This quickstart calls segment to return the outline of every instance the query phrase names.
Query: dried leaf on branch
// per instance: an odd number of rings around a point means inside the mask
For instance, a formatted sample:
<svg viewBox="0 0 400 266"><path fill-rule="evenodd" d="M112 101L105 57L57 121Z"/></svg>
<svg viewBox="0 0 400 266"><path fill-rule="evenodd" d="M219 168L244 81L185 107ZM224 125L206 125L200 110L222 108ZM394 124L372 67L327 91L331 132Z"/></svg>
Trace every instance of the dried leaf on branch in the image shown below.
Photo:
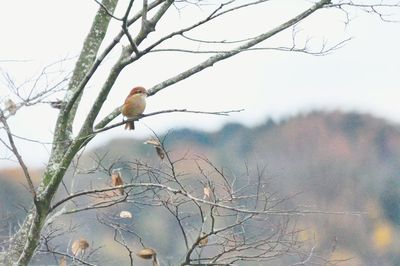
<svg viewBox="0 0 400 266"><path fill-rule="evenodd" d="M118 170L113 170L111 178L112 185L115 186L122 186L124 183L121 174L122 173ZM122 195L124 194L124 188L119 188L118 191L119 194Z"/></svg>
<svg viewBox="0 0 400 266"><path fill-rule="evenodd" d="M146 144L154 146L156 150L157 154L160 158L162 160L164 159L165 155L165 153L160 142L158 140L153 139L149 140L148 140L143 143Z"/></svg>
<svg viewBox="0 0 400 266"><path fill-rule="evenodd" d="M127 211L121 211L119 215L121 219L122 218L131 219L133 216L131 212Z"/></svg>
<svg viewBox="0 0 400 266"><path fill-rule="evenodd" d="M82 256L85 252L85 251L89 246L89 244L86 239L82 238L79 239L74 241L71 246L71 250L74 256L77 256L79 252Z"/></svg>

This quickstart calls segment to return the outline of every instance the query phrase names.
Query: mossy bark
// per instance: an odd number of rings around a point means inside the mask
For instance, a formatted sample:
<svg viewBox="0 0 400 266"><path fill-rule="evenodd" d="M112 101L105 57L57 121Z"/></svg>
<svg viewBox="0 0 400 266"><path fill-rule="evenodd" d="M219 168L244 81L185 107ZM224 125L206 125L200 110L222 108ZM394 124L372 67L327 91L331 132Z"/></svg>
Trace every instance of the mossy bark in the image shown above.
<svg viewBox="0 0 400 266"><path fill-rule="evenodd" d="M56 125L52 150L48 164L41 183L37 190L37 199L31 209L28 213L18 232L11 238L9 248L2 258L3 265L28 265L39 245L40 235L44 225L50 208L50 204L66 171L74 157L90 137L80 135L74 140L72 140L72 126L82 93L79 89L84 78L92 66L96 58L98 51L107 31L111 18L105 11L103 7L100 7L93 21L92 26L86 38L81 52L74 69L64 101L64 105L60 112ZM101 2L109 12L113 13L119 0L105 0Z"/></svg>

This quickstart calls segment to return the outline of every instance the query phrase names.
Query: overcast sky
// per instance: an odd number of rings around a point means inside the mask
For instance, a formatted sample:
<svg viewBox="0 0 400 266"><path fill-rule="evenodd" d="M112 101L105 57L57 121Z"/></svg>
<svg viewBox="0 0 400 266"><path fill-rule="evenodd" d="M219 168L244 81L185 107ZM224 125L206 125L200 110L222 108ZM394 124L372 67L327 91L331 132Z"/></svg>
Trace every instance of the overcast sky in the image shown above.
<svg viewBox="0 0 400 266"><path fill-rule="evenodd" d="M369 113L400 123L399 101L400 77L400 28L398 23L383 23L378 17L360 12L350 12L352 21L345 26L343 13L332 10L325 10L317 13L296 27L298 46L302 45L305 39L312 37L309 44L317 50L326 39L330 46L347 38L353 37L344 47L326 56L311 56L307 54L269 51L246 52L234 58L221 62L190 79L170 87L148 99L147 112L175 108L185 108L193 110L212 111L236 109L246 109L229 117L222 117L188 114L166 114L141 120L134 132L126 132L120 127L98 137L93 144L97 145L116 137L149 137L151 133L147 126L161 134L167 130L185 127L208 130L216 130L226 123L234 121L252 126L262 123L268 118L280 119L311 110L352 110ZM2 14L0 18L0 68L19 82L37 74L45 65L66 57L74 57L78 54L97 8L96 2L89 0L52 1L48 0L34 1L2 1ZM213 26L200 29L190 36L213 40L249 37L272 28L311 5L309 1L289 0L279 0L245 11L238 17L231 16L217 21ZM139 85L150 87L205 59L206 55L199 56L186 54L154 53L138 64L126 68L117 81L101 113L103 116L122 103L132 86ZM16 117L10 118L9 122L16 135L50 142L57 111L46 104L21 110ZM193 8L187 7L179 12L173 8L151 37L153 38L187 24L191 19L203 17L207 14L207 8ZM31 165L42 166L46 163L48 152L43 146L24 141L17 141L24 157ZM108 58L102 70L88 86L76 126L82 121L83 114L88 110L90 101L106 75L106 66L118 56L118 51ZM291 45L291 29L263 43L262 47ZM0 97L4 99L12 96L2 81L0 85ZM119 29L119 23L112 23L111 33ZM193 45L173 40L170 45ZM26 62L4 62L4 60L30 60ZM10 155L1 147L1 156ZM64 68L71 69L73 59ZM108 34L106 40L111 40L113 34ZM0 161L0 165L11 165L4 161ZM195 44L201 50L201 45Z"/></svg>

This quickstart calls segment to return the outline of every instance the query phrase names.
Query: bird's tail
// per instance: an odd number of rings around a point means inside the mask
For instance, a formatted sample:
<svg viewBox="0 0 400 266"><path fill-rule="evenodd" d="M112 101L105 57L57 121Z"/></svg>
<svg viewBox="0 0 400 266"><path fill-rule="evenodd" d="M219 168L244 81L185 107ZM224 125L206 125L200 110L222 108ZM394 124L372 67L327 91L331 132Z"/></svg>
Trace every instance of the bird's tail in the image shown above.
<svg viewBox="0 0 400 266"><path fill-rule="evenodd" d="M125 126L125 130L134 130L135 129L134 122L135 121L128 121L130 122L126 122Z"/></svg>

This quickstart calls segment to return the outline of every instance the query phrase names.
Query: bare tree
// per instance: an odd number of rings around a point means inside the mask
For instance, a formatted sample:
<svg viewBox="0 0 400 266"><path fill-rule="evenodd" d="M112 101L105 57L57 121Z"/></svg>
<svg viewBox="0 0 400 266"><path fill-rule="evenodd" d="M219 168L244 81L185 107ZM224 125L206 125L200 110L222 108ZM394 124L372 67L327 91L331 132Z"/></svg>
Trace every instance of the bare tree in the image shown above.
<svg viewBox="0 0 400 266"><path fill-rule="evenodd" d="M269 222L271 214L295 214L299 211L276 211L270 197L261 190L262 182L258 182L255 187L257 193L248 195L246 188L236 192L231 180L209 163L220 176L221 184L213 184L207 173L203 175L206 184L203 197L186 188L179 179L175 170L176 162L170 159L161 144L158 151L166 156L169 163L169 172L155 174L152 169L138 164L132 169L140 173L131 182L113 187L87 190L69 194L65 199L54 202L54 197L74 160L91 140L98 134L121 125L112 121L120 115L120 106L104 117L98 116L116 80L125 67L134 64L151 53L172 52L180 53L211 54L207 59L151 87L148 91L150 97L170 86L182 81L219 62L246 51L267 49L309 53L322 56L340 47L348 40L340 40L333 46L322 45L320 50L310 50L306 43L299 47L296 43L295 30L293 36L293 46L259 47L262 42L296 25L319 10L341 9L348 19L352 9L357 8L377 15L384 20L391 21L390 12L400 6L392 1L368 1L326 0L314 1L302 12L279 25L260 33L254 37L235 40L208 40L192 37L192 33L228 15L240 16L241 11L254 6L267 4L268 0L243 1L234 0L211 3L202 0L188 1L156 0L149 2L145 0L137 8L133 0L124 1L125 8L122 15L115 15L114 12L119 1L115 0L96 1L99 7L72 74L64 73L58 80L45 84L39 82L50 75L46 68L40 76L21 87L15 85L7 73L3 74L18 101L6 100L0 114L0 121L6 137L0 142L12 152L22 169L32 198L32 205L19 229L10 239L8 248L2 255L5 264L27 265L36 252L56 252L60 255L71 256L53 249L48 243L49 236L45 234L47 228L57 216L72 211L60 208L63 204L76 198L93 194L105 198L95 205L75 208L74 212L97 208L104 208L141 196L144 203L161 205L173 215L180 228L186 247L185 256L179 263L183 265L229 265L239 260L255 260L268 259L290 251L295 241L287 241L289 231L284 223L274 233L251 236L244 234L247 226L259 226ZM39 184L35 187L28 168L20 154L14 140L15 136L7 121L10 116L17 115L18 109L45 101L60 110L55 127L50 158ZM76 119L78 107L82 101L82 96L99 67L110 54L122 46L121 52L111 68L105 81L99 89L87 115L77 132L73 132L72 126ZM182 6L195 5L203 8L209 12L205 17L187 26L154 38L148 37L163 21L167 13L172 11L185 12ZM107 222L107 217L98 217L99 222L105 223L115 231L115 240L126 248L132 259L132 248L123 240L126 234L135 234L117 223ZM170 43L171 39L182 39L196 43L206 43L211 49L187 49L174 46ZM111 20L119 21L121 29L108 44L104 43L105 35ZM210 238L214 238L215 253L203 258L197 248ZM184 227L181 209L193 208L192 219L199 221L194 228ZM188 112L188 110L165 110L142 115L130 120L138 120L150 115L168 112ZM221 216L228 216L231 222L223 226L216 226ZM108 194L118 189L124 191L120 198ZM83 240L76 250L83 254L86 246ZM145 255L158 264L155 250L153 254ZM54 94L63 93L63 100L50 98ZM307 254L301 260L307 262L311 257ZM204 174L205 166L199 165L199 171ZM128 45L121 46L122 39L127 39ZM205 228L206 221L211 223L211 227ZM138 178L147 174L147 180ZM28 84L32 89L26 94ZM75 260L83 263L82 257ZM212 114L226 114L230 111Z"/></svg>
<svg viewBox="0 0 400 266"><path fill-rule="evenodd" d="M155 145L157 154L162 161L150 164L141 160L134 161L108 160L106 155L96 156L94 167L89 169L81 168L77 162L74 167L74 173L82 175L82 179L88 179L91 174L112 182L110 187L101 184L93 184L90 188L73 192L73 188L69 189L70 193L62 198L55 200L51 208L52 215L48 218L45 232L42 236L45 244L39 250L39 254L52 254L58 256L65 256L73 262L76 252L66 253L64 245L57 245L67 237L58 222L60 217L90 211L97 211L87 222L93 224L98 223L106 227L102 232L112 231L114 241L124 249L131 265L136 265L141 258L153 260L154 265L167 264L164 247L172 244L175 256L167 261L172 265L234 265L241 262L266 261L285 258L289 261L301 262L306 260L318 264L328 263L325 259L302 245L297 236L298 232L295 221L291 217L300 214L338 214L343 215L349 213L332 213L285 207L288 198L281 198L269 191L270 187L265 176L263 169L259 168L255 171L248 169L240 176L231 174L225 169L217 167L207 158L185 154L181 157L167 150L162 141L154 139L147 142ZM157 231L152 232L149 227L144 231L135 225L141 214L140 210L144 208L155 217L163 217L170 239L164 240ZM85 256L78 257L80 263L89 264L99 263L92 251ZM193 173L187 171L189 165L193 169ZM72 229L79 232L79 225Z"/></svg>

